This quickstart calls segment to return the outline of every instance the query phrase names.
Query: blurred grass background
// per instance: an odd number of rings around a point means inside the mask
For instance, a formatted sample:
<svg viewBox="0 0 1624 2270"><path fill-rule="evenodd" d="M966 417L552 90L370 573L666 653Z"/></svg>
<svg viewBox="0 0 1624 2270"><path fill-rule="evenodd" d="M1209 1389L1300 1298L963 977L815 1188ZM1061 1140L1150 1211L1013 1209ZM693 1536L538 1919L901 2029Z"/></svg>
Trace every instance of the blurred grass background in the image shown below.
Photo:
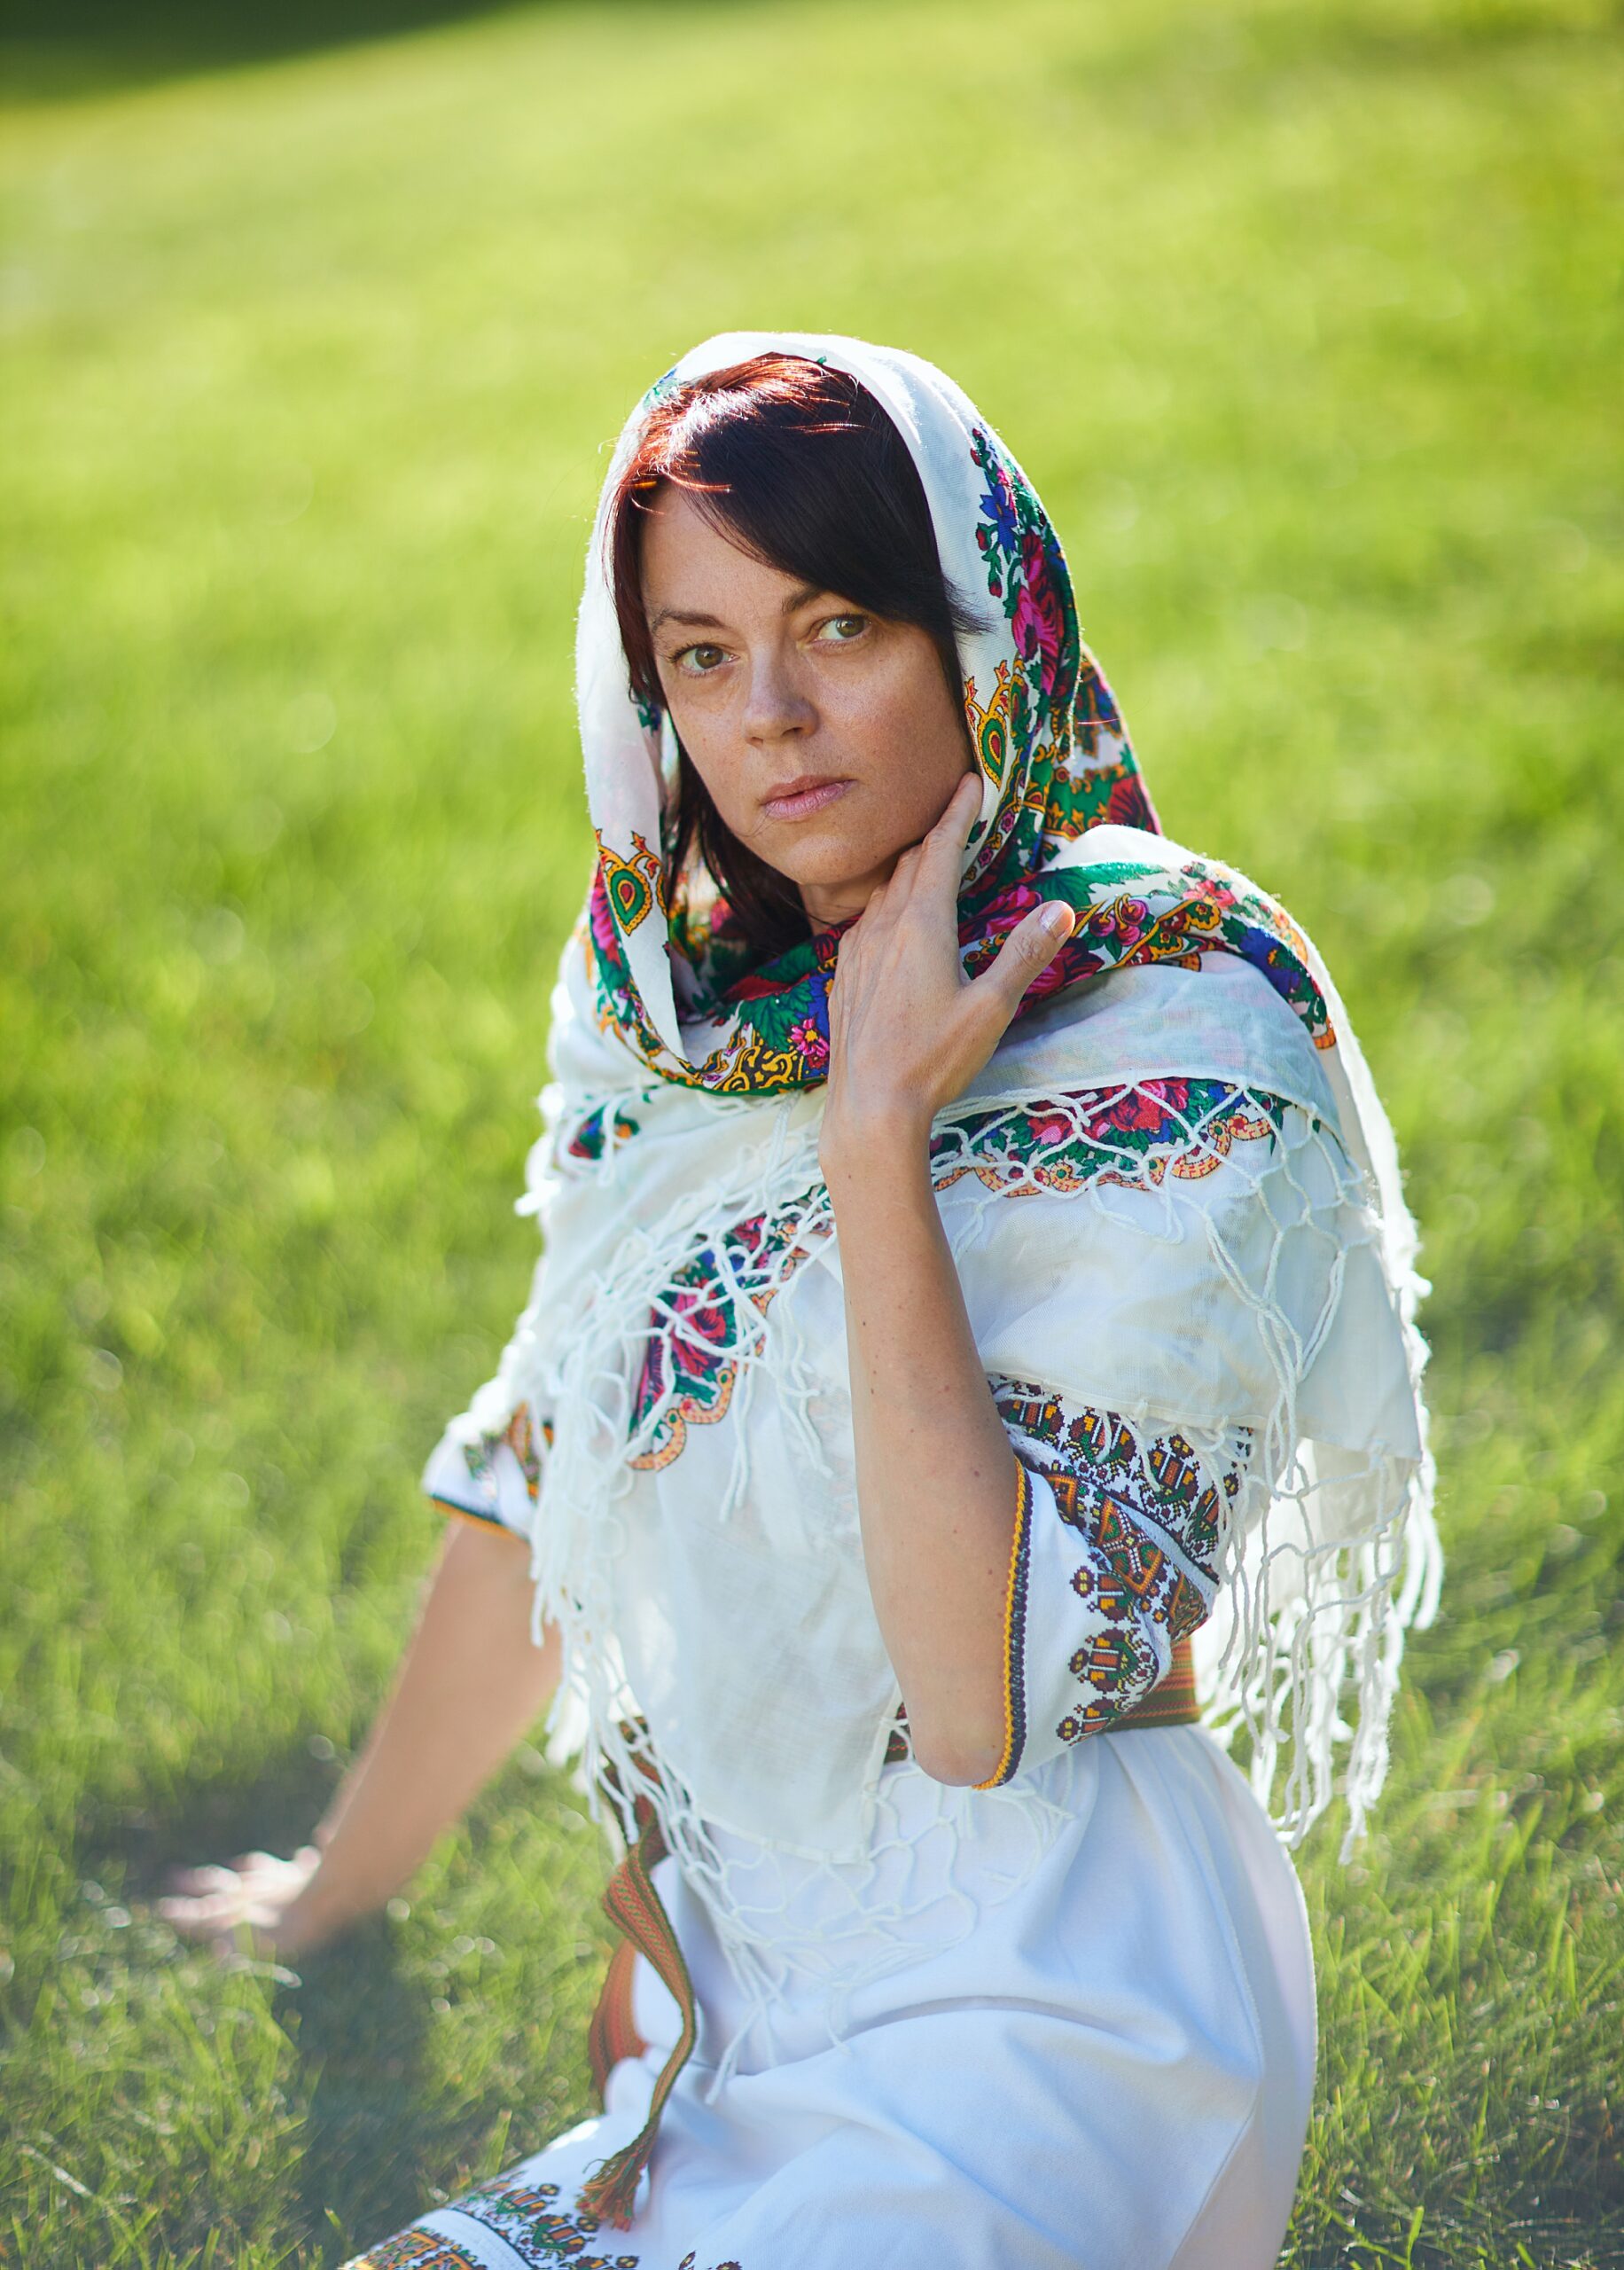
<svg viewBox="0 0 1624 2270"><path fill-rule="evenodd" d="M605 1950L599 1849L571 1789L526 1750L390 1914L291 1979L218 1969L180 1948L148 1909L168 1862L302 1840L381 1695L438 1537L414 1483L442 1420L488 1370L528 1283L531 1233L509 1214L535 1122L550 980L589 852L569 702L572 617L603 453L636 394L695 339L740 323L843 329L913 346L957 375L1023 457L1066 536L1089 634L1121 699L1168 829L1281 893L1330 954L1395 1119L1425 1237L1448 1578L1441 1624L1412 1645L1378 1828L1346 1871L1328 1828L1300 1856L1321 1964L1321 2090L1287 2261L1441 2270L1624 2261L1621 1265L1624 795L1617 755L1619 23L1594 0L783 0L539 5L425 26L414 0L269 12L20 4L4 24L4 895L0 903L0 1288L6 1581L0 1629L0 2039L4 2058L0 2261L82 2265L332 2264L588 2110L583 2031Z"/></svg>

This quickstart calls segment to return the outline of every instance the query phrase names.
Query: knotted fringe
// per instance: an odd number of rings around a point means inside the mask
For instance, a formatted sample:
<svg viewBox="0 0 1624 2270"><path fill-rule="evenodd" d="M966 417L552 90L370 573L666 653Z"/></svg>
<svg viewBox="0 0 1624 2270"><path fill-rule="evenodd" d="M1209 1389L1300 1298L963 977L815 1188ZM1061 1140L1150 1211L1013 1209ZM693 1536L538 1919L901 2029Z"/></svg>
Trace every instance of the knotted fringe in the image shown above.
<svg viewBox="0 0 1624 2270"><path fill-rule="evenodd" d="M696 2042L697 2028L693 1987L673 1926L652 1880L652 1870L668 1853L658 1817L643 1798L637 1807L644 1815L639 1838L613 1872L603 1896L603 1908L625 1936L625 1945L645 1955L677 2003L682 2016L681 2031L656 2081L646 2121L634 2140L602 2162L579 2190L577 2207L622 2229L630 2228L638 2182L651 2157L665 2103ZM594 2017L589 2044L596 2075L599 2055L611 2047L606 2038L612 2005L606 1989Z"/></svg>

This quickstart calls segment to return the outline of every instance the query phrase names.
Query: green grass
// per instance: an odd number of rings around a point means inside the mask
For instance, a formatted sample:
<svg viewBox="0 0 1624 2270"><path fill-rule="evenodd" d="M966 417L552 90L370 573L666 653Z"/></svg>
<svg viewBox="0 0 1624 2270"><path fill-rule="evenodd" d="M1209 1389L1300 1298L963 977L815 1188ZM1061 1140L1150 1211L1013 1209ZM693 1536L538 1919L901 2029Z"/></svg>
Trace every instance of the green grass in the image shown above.
<svg viewBox="0 0 1624 2270"><path fill-rule="evenodd" d="M289 1981L220 1969L179 1948L148 1908L168 1862L301 1837L380 1695L437 1538L415 1476L444 1416L487 1372L528 1282L530 1232L509 1214L533 1129L550 974L589 853L568 696L573 607L604 446L640 388L694 339L733 323L842 328L914 346L959 376L1026 460L1066 536L1089 631L1123 701L1169 831L1277 889L1330 954L1395 1119L1425 1237L1448 1575L1441 1622L1411 1646L1388 1794L1355 1866L1339 1871L1331 1824L1300 1855L1321 1961L1322 2083L1288 2261L1436 2270L1624 2261L1624 1383L1617 1355L1624 1243L1624 794L1614 741L1620 513L1612 427L1620 42L1591 0L869 0L540 8L209 74L28 47L4 136L5 893L0 912L0 1292L7 1592L0 1632L4 2099L0 2261L45 2266L330 2264L585 2110L584 2025L605 1950L598 1849L566 1782L521 1755L392 1914Z"/></svg>

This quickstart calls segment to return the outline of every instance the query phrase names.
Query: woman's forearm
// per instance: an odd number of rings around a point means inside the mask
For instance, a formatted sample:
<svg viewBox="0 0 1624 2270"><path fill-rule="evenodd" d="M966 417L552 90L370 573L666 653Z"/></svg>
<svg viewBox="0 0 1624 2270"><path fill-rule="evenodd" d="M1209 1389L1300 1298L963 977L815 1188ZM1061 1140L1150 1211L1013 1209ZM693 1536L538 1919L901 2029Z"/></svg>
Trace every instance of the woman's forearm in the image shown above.
<svg viewBox="0 0 1624 2270"><path fill-rule="evenodd" d="M878 1619L907 1705L915 1757L939 1781L976 1783L995 1772L1004 1742L1003 1617L1017 1499L1017 1463L980 1364L928 1173L928 1129L905 1124L871 1129L851 1162L828 1162L845 1289L858 1494L866 1568Z"/></svg>
<svg viewBox="0 0 1624 2270"><path fill-rule="evenodd" d="M980 1783L997 1771L1004 1742L1003 1619L1017 1512L1018 1466L983 1372L929 1177L929 1133L934 1115L984 1068L1025 996L1071 928L1070 910L1050 904L1033 908L1004 938L990 967L967 980L961 965L955 908L980 789L966 744L966 771L941 818L920 842L902 850L891 874L842 937L829 998L831 1058L818 1154L835 1211L845 1288L858 1491L867 1573L879 1624L907 1703L915 1757L941 1781Z"/></svg>
<svg viewBox="0 0 1624 2270"><path fill-rule="evenodd" d="M547 1705L560 1674L560 1637L550 1624L539 1648L531 1639L533 1589L527 1553L515 1535L452 1522L391 1693L315 1835L322 1859L289 1921L301 1940L320 1939L381 1905L412 1873Z"/></svg>

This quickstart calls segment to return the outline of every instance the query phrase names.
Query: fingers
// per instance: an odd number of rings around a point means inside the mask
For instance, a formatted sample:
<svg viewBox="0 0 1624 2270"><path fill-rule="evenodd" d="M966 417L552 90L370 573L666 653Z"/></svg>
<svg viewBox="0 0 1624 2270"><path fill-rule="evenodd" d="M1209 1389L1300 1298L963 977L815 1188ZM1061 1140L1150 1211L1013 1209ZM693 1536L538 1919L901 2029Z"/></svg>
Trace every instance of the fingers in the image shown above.
<svg viewBox="0 0 1624 2270"><path fill-rule="evenodd" d="M228 1882L234 1880L234 1872L217 1864L195 1867L176 1867L168 1872L165 1879L170 1892L179 1895L197 1895L223 1889Z"/></svg>
<svg viewBox="0 0 1624 2270"><path fill-rule="evenodd" d="M1051 901L1031 912L1004 941L992 965L970 985L972 993L986 990L987 998L1001 1008L1005 1022L1012 1016L1026 991L1054 959L1075 926L1074 911L1060 902Z"/></svg>
<svg viewBox="0 0 1624 2270"><path fill-rule="evenodd" d="M980 808L980 777L973 771L961 777L943 813L921 842L914 879L950 921L955 913L964 861L963 857L969 833Z"/></svg>
<svg viewBox="0 0 1624 2270"><path fill-rule="evenodd" d="M168 1894L154 1903L156 1913L184 1937L209 1939L236 1930L244 1922L267 1922L273 1907L310 1872L303 1851L292 1862L263 1851L240 1855L230 1864L172 1868L168 1875Z"/></svg>
<svg viewBox="0 0 1624 2270"><path fill-rule="evenodd" d="M156 1903L157 1914L182 1937L212 1938L231 1929L240 1916L244 1902L222 1896L214 1898L164 1898Z"/></svg>
<svg viewBox="0 0 1624 2270"><path fill-rule="evenodd" d="M980 810L981 797L980 775L974 771L963 774L941 817L918 846L923 864L941 869L956 888L962 855L971 827Z"/></svg>
<svg viewBox="0 0 1624 2270"><path fill-rule="evenodd" d="M885 929L911 903L917 886L951 906L956 902L964 847L980 805L980 783L979 772L963 775L938 820L918 842L910 845L899 855L889 879L871 901L863 919L870 937Z"/></svg>
<svg viewBox="0 0 1624 2270"><path fill-rule="evenodd" d="M244 1879L285 1868L289 1863L269 1852L255 1851L238 1855L229 1863L174 1867L168 1871L165 1881L172 1892L193 1895L228 1891L238 1887Z"/></svg>
<svg viewBox="0 0 1624 2270"><path fill-rule="evenodd" d="M235 1945L245 1929L254 1935L275 1927L287 1902L239 1892L236 1897L164 1899L156 1903L156 1911L181 1937L230 1947Z"/></svg>
<svg viewBox="0 0 1624 2270"><path fill-rule="evenodd" d="M956 783L953 793L931 834L944 832L956 835L963 841L980 806L982 783L980 772L972 769L964 772Z"/></svg>
<svg viewBox="0 0 1624 2270"><path fill-rule="evenodd" d="M231 1876L226 1883L192 1892L168 1896L156 1902L157 1911L170 1922L187 1922L207 1920L237 1913L255 1896L252 1888L240 1877Z"/></svg>

